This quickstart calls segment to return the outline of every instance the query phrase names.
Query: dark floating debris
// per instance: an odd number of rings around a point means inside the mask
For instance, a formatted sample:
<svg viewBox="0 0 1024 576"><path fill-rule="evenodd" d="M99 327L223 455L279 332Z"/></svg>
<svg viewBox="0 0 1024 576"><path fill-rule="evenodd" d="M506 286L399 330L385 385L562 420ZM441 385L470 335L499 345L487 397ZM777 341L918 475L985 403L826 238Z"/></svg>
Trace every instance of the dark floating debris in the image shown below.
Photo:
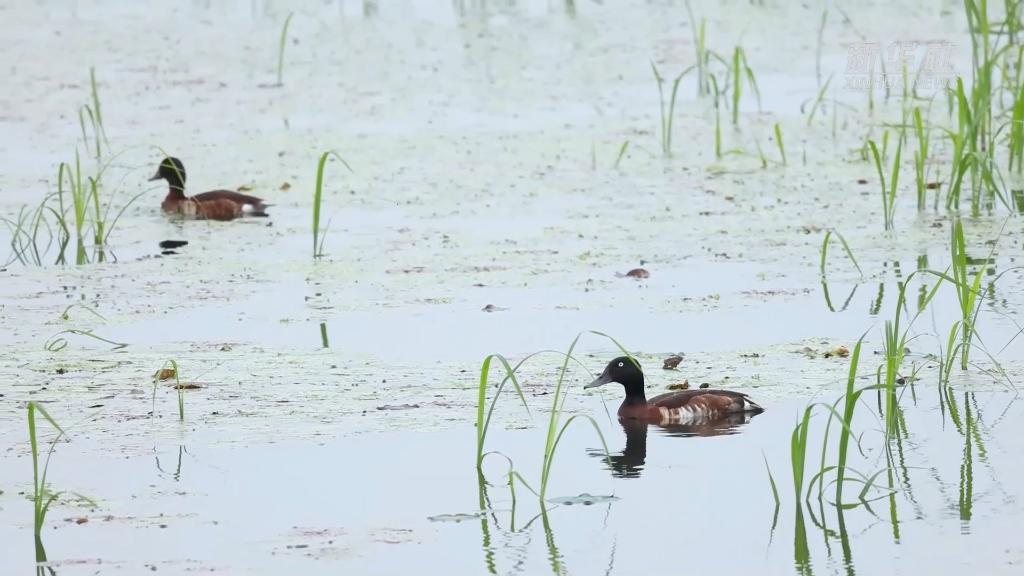
<svg viewBox="0 0 1024 576"><path fill-rule="evenodd" d="M185 246L188 244L188 241L180 240L164 240L159 243L159 247L164 250L171 250Z"/></svg>
<svg viewBox="0 0 1024 576"><path fill-rule="evenodd" d="M482 308L482 311L490 313L502 311L507 310L507 308L496 306L492 304L488 304Z"/></svg>
<svg viewBox="0 0 1024 576"><path fill-rule="evenodd" d="M669 357L664 360L663 365L663 369L670 370L676 369L683 360L683 355L677 354Z"/></svg>
<svg viewBox="0 0 1024 576"><path fill-rule="evenodd" d="M700 384L699 387L701 389L706 389L710 387L710 384L705 382L705 383Z"/></svg>

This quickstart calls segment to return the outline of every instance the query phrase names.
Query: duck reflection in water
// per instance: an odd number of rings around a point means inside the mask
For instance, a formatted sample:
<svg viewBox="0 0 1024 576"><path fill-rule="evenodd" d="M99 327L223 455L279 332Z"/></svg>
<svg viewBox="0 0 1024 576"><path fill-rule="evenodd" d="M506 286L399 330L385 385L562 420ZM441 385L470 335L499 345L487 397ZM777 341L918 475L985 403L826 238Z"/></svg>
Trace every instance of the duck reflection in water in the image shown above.
<svg viewBox="0 0 1024 576"><path fill-rule="evenodd" d="M676 391L646 399L642 369L637 361L629 356L613 359L598 377L585 388L594 388L614 381L623 385L626 396L617 414L626 436L626 444L623 452L608 457L610 469L616 477L638 477L645 463L648 426L656 426L669 436L712 436L732 434L764 410L745 394L733 391L704 389Z"/></svg>
<svg viewBox="0 0 1024 576"><path fill-rule="evenodd" d="M619 453L613 453L606 457L604 450L592 450L592 455L606 460L613 476L621 478L634 478L639 477L644 467L647 455L648 427L653 427L659 432L667 436L681 437L730 435L739 433L741 428L753 418L753 413L736 413L720 418L696 423L680 424L673 424L662 426L635 419L619 420L625 435L625 448Z"/></svg>

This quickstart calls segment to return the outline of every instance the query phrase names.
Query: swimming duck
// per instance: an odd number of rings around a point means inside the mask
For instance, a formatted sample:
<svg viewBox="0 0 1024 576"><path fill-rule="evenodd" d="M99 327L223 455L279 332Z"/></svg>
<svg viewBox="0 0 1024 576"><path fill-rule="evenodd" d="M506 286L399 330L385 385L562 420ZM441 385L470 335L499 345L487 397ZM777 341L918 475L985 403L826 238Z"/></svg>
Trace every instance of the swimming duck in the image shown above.
<svg viewBox="0 0 1024 576"><path fill-rule="evenodd" d="M167 157L162 160L156 172L149 180L154 181L162 179L169 183L169 191L161 205L163 212L171 214L177 214L194 219L231 220L244 215L266 217L266 205L262 199L230 190L215 190L198 194L191 197L186 197L184 191L186 175L182 161L173 157ZM248 205L252 209L248 212L244 212L244 207Z"/></svg>
<svg viewBox="0 0 1024 576"><path fill-rule="evenodd" d="M762 412L763 408L754 402L745 394L735 391L704 389L675 391L653 397L649 400L645 397L644 378L640 364L632 358L625 356L613 359L599 376L584 388L594 388L612 382L621 383L627 396L618 410L619 420L640 420L662 426L699 423L726 418L730 415L747 413L756 414Z"/></svg>

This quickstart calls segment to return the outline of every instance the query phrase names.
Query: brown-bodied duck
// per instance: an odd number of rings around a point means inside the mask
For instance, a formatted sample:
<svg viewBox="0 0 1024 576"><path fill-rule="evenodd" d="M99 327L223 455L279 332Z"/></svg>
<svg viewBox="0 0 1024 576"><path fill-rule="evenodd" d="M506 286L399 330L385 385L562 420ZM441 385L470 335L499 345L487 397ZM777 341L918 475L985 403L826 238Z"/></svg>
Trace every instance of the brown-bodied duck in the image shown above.
<svg viewBox="0 0 1024 576"><path fill-rule="evenodd" d="M626 397L618 411L619 420L637 420L661 426L670 426L684 424L696 424L724 419L739 414L755 414L763 412L763 408L753 401L745 394L736 391L704 389L674 391L646 399L643 372L638 362L630 357L624 356L613 359L599 376L584 388L593 388L615 381L624 387Z"/></svg>
<svg viewBox="0 0 1024 576"><path fill-rule="evenodd" d="M189 197L185 195L186 172L183 163L178 158L168 157L162 160L150 181L165 179L169 185L169 191L161 205L162 210L169 214L178 214L191 219L231 220L244 216L267 217L265 210L267 206L261 198L229 190L216 190L205 192ZM243 208L250 206L248 212Z"/></svg>

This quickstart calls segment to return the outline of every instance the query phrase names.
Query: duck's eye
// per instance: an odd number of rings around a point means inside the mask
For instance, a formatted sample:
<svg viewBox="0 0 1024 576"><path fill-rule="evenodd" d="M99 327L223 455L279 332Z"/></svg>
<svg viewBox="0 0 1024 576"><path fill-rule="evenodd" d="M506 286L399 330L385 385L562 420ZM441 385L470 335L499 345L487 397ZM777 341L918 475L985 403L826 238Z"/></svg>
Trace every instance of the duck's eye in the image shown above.
<svg viewBox="0 0 1024 576"><path fill-rule="evenodd" d="M621 368L624 367L624 363L623 362L619 362L617 366Z"/></svg>

